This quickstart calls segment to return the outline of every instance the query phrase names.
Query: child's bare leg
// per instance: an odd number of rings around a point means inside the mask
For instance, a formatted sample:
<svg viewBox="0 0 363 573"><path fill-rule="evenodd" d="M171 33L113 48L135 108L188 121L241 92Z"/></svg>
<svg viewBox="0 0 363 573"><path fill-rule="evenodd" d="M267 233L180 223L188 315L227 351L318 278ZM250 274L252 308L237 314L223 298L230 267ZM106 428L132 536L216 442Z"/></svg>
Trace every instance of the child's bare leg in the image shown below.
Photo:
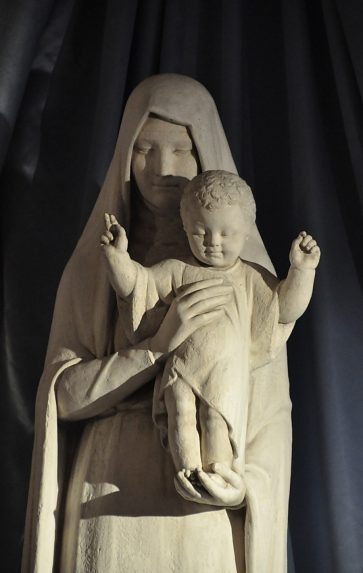
<svg viewBox="0 0 363 573"><path fill-rule="evenodd" d="M228 428L226 423L222 416L214 409L200 401L199 412L199 416L201 431L201 452L203 469L211 472L213 463L220 462L232 468L233 456L233 452L229 436Z"/></svg>
<svg viewBox="0 0 363 573"><path fill-rule="evenodd" d="M201 468L200 443L199 434L197 428L196 398L190 386L181 380L177 380L171 386L166 387L164 398L168 416L168 437L169 445L175 466L177 471L183 470L187 470L187 477L197 468Z"/></svg>

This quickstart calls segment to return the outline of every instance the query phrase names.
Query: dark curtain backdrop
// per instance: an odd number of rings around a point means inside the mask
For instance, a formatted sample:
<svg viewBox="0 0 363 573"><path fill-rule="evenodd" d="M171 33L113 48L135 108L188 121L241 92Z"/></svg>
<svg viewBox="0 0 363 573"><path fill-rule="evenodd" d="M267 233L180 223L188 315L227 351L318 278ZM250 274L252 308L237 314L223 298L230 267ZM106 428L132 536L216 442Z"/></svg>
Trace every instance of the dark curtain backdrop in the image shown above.
<svg viewBox="0 0 363 573"><path fill-rule="evenodd" d="M237 0L0 0L0 141L3 265L2 298L4 310L2 346L1 407L1 571L19 572L23 528L33 435L34 400L45 353L57 284L96 199L112 155L123 108L130 91L141 79L158 72L181 72L202 81L214 96L240 173L252 186L256 197L259 228L280 276L287 272L289 244L298 231L307 229L317 236L323 253L311 307L299 322L289 344L289 358L294 434L290 514L289 573L363 573L363 471L362 450L363 426L363 256L363 156L363 6L360 0Z"/></svg>

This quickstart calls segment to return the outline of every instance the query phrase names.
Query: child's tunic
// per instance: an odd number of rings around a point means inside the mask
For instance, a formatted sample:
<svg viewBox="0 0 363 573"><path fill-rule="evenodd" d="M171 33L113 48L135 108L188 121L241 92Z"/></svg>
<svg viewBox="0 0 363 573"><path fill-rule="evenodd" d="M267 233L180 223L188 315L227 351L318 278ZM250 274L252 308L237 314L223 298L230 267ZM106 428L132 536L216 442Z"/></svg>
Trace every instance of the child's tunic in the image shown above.
<svg viewBox="0 0 363 573"><path fill-rule="evenodd" d="M279 305L276 290L279 280L270 274L266 280L266 270L261 274L256 266L238 260L228 269L198 266L197 261L192 264L175 259L168 259L150 268L138 266L138 275L132 297L128 302L119 301L119 311L130 342L134 344L155 333L171 302L183 288L200 280L223 277L224 283L233 286L233 295L230 303L224 305L225 315L219 320L200 328L172 353L165 365L164 372L156 379L153 403L153 418L160 430L163 443L167 442L167 413L164 401L164 389L178 379L187 383L198 398L217 411L226 421L235 458L241 459L244 450L249 392L249 372L267 363L275 357L289 336L293 325L279 324Z"/></svg>

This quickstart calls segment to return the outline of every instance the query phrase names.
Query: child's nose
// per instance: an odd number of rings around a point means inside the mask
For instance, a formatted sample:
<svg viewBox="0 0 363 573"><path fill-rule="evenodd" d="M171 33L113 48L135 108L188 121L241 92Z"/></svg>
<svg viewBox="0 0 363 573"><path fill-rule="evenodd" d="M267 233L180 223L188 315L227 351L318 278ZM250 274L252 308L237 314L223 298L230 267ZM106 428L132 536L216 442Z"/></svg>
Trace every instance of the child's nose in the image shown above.
<svg viewBox="0 0 363 573"><path fill-rule="evenodd" d="M210 234L209 235L209 242L210 246L219 246L221 241L219 233L212 233Z"/></svg>

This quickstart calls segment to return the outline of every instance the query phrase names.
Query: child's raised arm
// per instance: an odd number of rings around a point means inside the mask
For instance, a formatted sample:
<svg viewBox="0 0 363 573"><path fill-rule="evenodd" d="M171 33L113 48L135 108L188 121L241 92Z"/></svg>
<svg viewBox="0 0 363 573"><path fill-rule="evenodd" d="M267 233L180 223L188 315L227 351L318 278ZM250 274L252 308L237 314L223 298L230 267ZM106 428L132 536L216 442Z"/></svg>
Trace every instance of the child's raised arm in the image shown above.
<svg viewBox="0 0 363 573"><path fill-rule="evenodd" d="M117 295L122 298L126 298L131 294L135 287L137 272L137 264L131 259L127 250L128 246L128 241L125 229L119 224L115 216L111 214L105 213L105 231L100 240L102 249L106 259L108 277Z"/></svg>
<svg viewBox="0 0 363 573"><path fill-rule="evenodd" d="M286 279L280 282L278 287L279 305L280 311L279 322L284 323L294 322L303 314L307 307L311 298L315 276L315 270L319 263L320 257L320 250L315 239L304 231L299 234L297 238L293 241L289 256L291 265Z"/></svg>

